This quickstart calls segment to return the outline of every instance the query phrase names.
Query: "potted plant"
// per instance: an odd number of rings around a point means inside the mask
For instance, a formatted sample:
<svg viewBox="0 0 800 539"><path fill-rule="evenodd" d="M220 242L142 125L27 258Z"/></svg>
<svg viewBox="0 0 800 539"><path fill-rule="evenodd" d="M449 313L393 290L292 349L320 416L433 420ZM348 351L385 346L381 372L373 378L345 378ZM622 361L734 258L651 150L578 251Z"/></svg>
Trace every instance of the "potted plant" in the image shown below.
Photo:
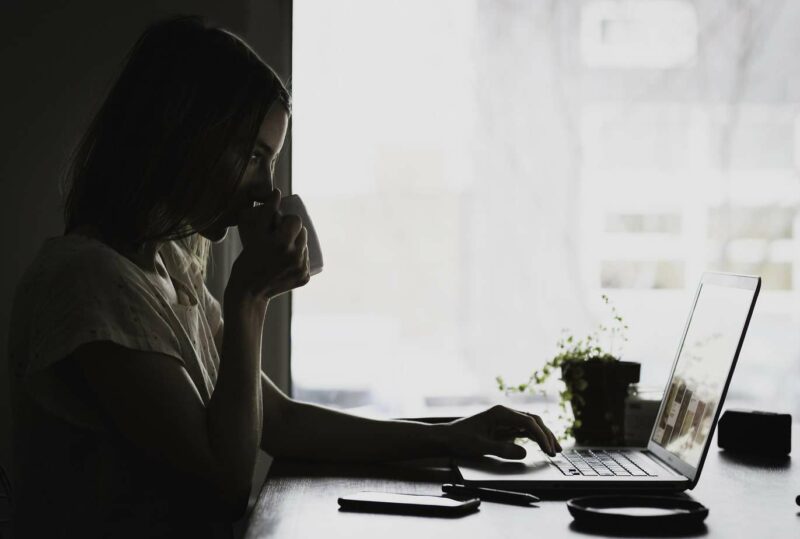
<svg viewBox="0 0 800 539"><path fill-rule="evenodd" d="M621 345L628 340L625 334L628 326L604 293L602 300L611 310L612 322L608 325L599 325L596 331L582 338L576 338L567 332L558 342L558 353L530 376L527 382L515 385L507 385L501 376L496 377L498 388L507 395L515 393L534 392L555 372L560 370L564 387L559 393L560 419L569 419L566 404L571 404L572 417L565 430L559 438L563 440L572 435L578 444L615 445L624 445L624 409L629 384L639 382L640 363L621 360Z"/></svg>

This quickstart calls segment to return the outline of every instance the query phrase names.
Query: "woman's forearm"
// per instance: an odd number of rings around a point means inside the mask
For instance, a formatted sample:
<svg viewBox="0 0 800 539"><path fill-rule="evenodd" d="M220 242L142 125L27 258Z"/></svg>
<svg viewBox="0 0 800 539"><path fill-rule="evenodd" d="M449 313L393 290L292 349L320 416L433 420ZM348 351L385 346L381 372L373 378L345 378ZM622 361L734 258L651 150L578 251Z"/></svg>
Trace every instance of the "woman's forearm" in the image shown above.
<svg viewBox="0 0 800 539"><path fill-rule="evenodd" d="M411 421L371 419L337 411L317 405L290 400L284 407L283 417L279 424L273 423L274 436L267 450L274 456L333 461L369 461L392 460L444 456L449 453L443 425L434 425Z"/></svg>
<svg viewBox="0 0 800 539"><path fill-rule="evenodd" d="M260 375L261 351L261 338L265 307L263 303L226 296L224 316L225 326L218 377L214 391L207 407L207 417L210 446L220 466L221 481L233 506L241 509L242 502L246 506L262 431L263 415Z"/></svg>

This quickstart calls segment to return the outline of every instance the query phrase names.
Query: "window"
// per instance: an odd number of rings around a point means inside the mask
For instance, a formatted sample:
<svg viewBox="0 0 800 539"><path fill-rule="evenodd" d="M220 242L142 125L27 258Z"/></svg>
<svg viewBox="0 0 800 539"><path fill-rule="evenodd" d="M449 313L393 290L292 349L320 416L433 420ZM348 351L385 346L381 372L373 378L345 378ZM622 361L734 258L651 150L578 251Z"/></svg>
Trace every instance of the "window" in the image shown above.
<svg viewBox="0 0 800 539"><path fill-rule="evenodd" d="M522 381L552 355L563 327L586 333L604 318L601 294L607 293L630 323L625 359L642 362L642 384L664 386L699 277L705 269L761 274L765 283L731 390L731 398L756 399L761 395L779 395L774 404L799 413L800 297L798 138L800 71L785 68L785 51L800 46L800 5L786 4L781 12L766 3L744 9L720 0L699 6L676 0L493 3L464 0L436 1L296 0L294 11L293 183L314 218L326 259L325 270L293 295L292 360L294 396L378 415L446 414L446 405L485 405L500 399L493 378ZM754 24L739 24L746 14Z"/></svg>
<svg viewBox="0 0 800 539"><path fill-rule="evenodd" d="M642 68L661 69L686 66L695 60L697 44L697 23L694 8L690 3L682 0L595 0L583 4L581 16L581 51L584 64L590 67L619 68Z"/></svg>

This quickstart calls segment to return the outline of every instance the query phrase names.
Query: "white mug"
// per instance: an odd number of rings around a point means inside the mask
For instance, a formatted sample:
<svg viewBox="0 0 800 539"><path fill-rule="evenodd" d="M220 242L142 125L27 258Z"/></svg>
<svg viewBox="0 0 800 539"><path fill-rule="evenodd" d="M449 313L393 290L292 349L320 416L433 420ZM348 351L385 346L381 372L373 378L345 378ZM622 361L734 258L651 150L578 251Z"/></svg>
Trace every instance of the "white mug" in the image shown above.
<svg viewBox="0 0 800 539"><path fill-rule="evenodd" d="M307 230L307 243L309 254L310 275L315 275L323 270L323 260L319 240L311 220L303 202L298 195L289 195L281 199L279 209L282 214L292 214L300 217L302 224Z"/></svg>

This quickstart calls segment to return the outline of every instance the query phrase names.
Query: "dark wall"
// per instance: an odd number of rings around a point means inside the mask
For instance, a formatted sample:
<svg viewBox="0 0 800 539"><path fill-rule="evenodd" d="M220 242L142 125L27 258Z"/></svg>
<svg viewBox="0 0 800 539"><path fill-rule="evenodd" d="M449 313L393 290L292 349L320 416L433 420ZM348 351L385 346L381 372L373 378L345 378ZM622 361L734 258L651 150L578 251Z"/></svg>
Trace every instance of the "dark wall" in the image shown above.
<svg viewBox="0 0 800 539"><path fill-rule="evenodd" d="M11 302L16 284L45 237L63 234L59 182L69 156L122 66L122 58L148 23L169 15L181 13L200 14L242 36L284 79L288 75L291 61L291 0L161 1L112 2L98 1L73 2L40 0L4 2L0 8L0 119L0 217L3 253L0 274L0 464L10 471L12 461L10 437L11 423L7 353L8 331Z"/></svg>

